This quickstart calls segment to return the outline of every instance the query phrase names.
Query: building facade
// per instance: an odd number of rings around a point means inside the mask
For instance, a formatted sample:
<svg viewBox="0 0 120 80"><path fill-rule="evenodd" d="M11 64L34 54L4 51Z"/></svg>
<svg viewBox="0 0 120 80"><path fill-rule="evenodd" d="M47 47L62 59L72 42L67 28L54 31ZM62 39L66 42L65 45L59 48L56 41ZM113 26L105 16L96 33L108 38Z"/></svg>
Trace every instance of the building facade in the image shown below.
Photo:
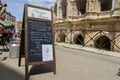
<svg viewBox="0 0 120 80"><path fill-rule="evenodd" d="M57 0L55 5L56 6L52 7L53 15L53 22L55 37L55 41L58 42L62 42L71 44L75 44L92 47L101 49L117 51L120 51L120 0Z"/></svg>
<svg viewBox="0 0 120 80"><path fill-rule="evenodd" d="M4 20L4 24L3 22L4 26L8 27L7 26L9 27L10 25L14 25L15 27L16 23L16 17L11 14L11 13L6 11L3 15Z"/></svg>
<svg viewBox="0 0 120 80"><path fill-rule="evenodd" d="M22 21L16 21L16 27L15 25L16 31L16 32L18 35L19 36L20 36L22 28Z"/></svg>

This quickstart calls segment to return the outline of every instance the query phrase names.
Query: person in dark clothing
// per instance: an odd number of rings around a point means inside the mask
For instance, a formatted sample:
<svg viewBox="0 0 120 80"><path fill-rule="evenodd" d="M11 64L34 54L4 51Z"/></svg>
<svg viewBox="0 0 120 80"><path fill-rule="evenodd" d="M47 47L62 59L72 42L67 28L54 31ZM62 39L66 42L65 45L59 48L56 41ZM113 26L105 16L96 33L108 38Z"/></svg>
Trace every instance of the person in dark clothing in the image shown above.
<svg viewBox="0 0 120 80"><path fill-rule="evenodd" d="M15 30L14 25L11 25L9 29L8 28L8 33L9 43L11 41L14 34L15 34Z"/></svg>
<svg viewBox="0 0 120 80"><path fill-rule="evenodd" d="M7 39L8 33L8 32L3 26L2 31L1 35L2 34L1 40L2 38L2 42L5 42L3 43L4 45L8 43L8 37Z"/></svg>

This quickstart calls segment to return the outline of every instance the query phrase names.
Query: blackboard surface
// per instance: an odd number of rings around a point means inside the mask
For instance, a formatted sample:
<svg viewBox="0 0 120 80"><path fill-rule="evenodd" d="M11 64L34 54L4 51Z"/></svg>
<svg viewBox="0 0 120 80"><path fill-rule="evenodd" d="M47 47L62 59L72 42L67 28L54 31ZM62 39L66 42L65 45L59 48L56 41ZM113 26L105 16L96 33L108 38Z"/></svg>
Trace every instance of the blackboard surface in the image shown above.
<svg viewBox="0 0 120 80"><path fill-rule="evenodd" d="M52 15L53 17L52 13L52 9L49 9L33 5L27 4L24 5L24 9L23 20L22 29L20 48L19 61L17 62L19 62L18 66L21 66L21 58L24 57L25 57L25 80L29 80L29 76L30 76L28 72L29 72L29 68L28 65L32 65L49 64L53 64L54 71L53 69L54 74L56 74L56 65L55 56L54 41L53 28L52 24L53 22Z"/></svg>
<svg viewBox="0 0 120 80"><path fill-rule="evenodd" d="M33 62L42 61L43 60L42 57L43 59L42 54L42 45L46 45L44 44L48 45L52 45L52 23L51 22L47 22L34 20L28 20L28 62Z"/></svg>

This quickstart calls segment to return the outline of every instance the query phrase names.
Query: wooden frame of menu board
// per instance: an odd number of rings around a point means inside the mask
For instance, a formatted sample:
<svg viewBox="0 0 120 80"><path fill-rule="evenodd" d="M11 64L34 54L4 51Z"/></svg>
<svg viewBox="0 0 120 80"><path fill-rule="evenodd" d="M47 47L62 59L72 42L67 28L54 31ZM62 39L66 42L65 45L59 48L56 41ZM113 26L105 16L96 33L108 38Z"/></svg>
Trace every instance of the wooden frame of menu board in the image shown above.
<svg viewBox="0 0 120 80"><path fill-rule="evenodd" d="M20 49L19 53L18 66L21 66L21 58L24 57L25 57L25 39L24 41L25 37L25 33L24 35L25 29L25 25L24 27L25 21L25 6L24 8L23 19L21 32L20 41Z"/></svg>
<svg viewBox="0 0 120 80"><path fill-rule="evenodd" d="M22 32L25 33L21 36L24 36L24 39L21 39L21 43L24 43L24 45L21 45L20 50L20 56L22 55L21 51L22 52L25 53L25 74L26 80L30 79L29 78L28 69L29 68L28 65L32 65L47 64L53 64L54 68L53 72L54 72L55 75L56 73L56 64L55 57L54 40L53 29L52 24L53 26L52 21L53 21L52 18L52 10L50 9L40 7L27 4L25 4L24 11L23 19L24 19L23 25L23 29L26 29ZM20 62L19 65L21 64L21 58L22 57L19 57ZM22 51L22 47L24 46L24 51Z"/></svg>

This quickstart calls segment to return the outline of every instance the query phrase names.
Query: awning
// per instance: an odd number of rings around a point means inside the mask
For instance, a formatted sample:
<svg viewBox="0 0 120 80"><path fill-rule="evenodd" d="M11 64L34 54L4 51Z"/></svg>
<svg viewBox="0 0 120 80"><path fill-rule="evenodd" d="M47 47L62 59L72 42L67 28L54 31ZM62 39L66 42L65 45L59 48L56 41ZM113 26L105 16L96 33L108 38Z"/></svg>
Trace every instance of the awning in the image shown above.
<svg viewBox="0 0 120 80"><path fill-rule="evenodd" d="M4 24L5 27L10 27L11 25L9 22L5 21Z"/></svg>

